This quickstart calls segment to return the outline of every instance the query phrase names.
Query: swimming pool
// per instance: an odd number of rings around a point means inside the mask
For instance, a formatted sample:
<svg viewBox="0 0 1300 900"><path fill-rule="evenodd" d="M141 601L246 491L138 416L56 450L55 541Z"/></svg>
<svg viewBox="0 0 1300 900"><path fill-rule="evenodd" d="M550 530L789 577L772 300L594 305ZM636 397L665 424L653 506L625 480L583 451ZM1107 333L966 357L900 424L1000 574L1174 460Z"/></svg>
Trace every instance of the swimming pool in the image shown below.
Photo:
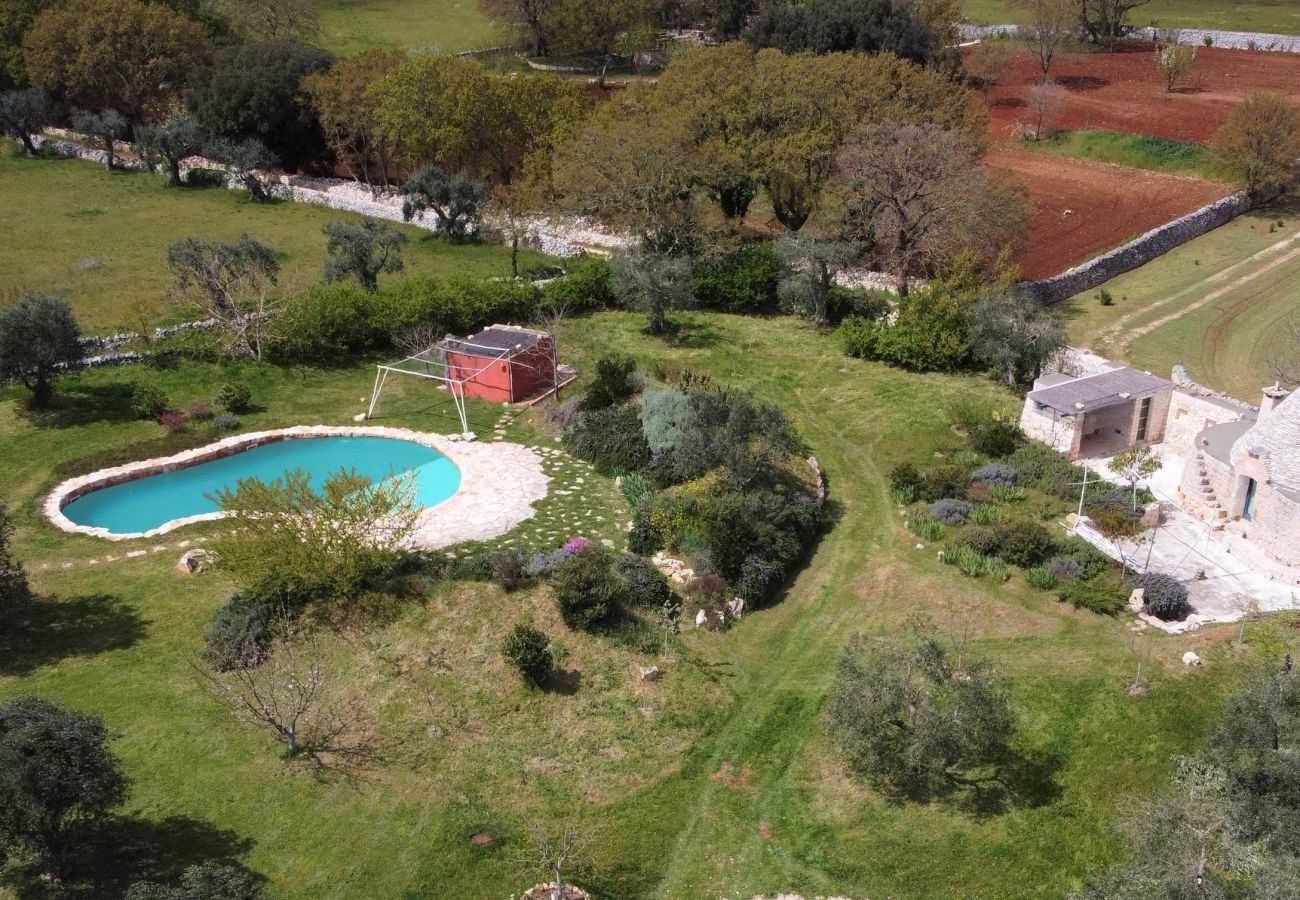
<svg viewBox="0 0 1300 900"><path fill-rule="evenodd" d="M312 475L312 486L319 489L332 474L347 468L376 481L412 469L416 474L417 502L427 509L452 497L461 485L461 472L454 463L435 448L412 440L367 436L307 436L281 439L186 463L164 466L169 470L148 472L103 486L95 486L61 506L60 513L74 525L87 529L101 529L109 535L142 535L182 521L216 517L221 509L207 496L250 476L265 481L282 478L287 470L299 469Z"/></svg>

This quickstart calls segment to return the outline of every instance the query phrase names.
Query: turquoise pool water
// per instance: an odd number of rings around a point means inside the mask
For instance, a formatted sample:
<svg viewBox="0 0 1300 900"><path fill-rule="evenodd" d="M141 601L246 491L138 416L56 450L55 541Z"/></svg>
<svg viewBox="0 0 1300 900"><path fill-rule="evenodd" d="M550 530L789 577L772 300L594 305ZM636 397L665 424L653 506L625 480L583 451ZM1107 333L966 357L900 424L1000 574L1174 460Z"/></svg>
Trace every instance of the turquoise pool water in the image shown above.
<svg viewBox="0 0 1300 900"><path fill-rule="evenodd" d="M286 471L300 469L312 475L312 485L318 489L333 474L346 467L377 481L396 473L415 470L419 503L426 508L448 499L460 485L460 472L450 460L432 448L408 441L375 437L320 437L281 440L175 471L151 475L90 492L63 507L63 514L76 525L104 528L117 535L149 531L175 519L220 511L218 506L206 496L251 476L267 482L284 476Z"/></svg>

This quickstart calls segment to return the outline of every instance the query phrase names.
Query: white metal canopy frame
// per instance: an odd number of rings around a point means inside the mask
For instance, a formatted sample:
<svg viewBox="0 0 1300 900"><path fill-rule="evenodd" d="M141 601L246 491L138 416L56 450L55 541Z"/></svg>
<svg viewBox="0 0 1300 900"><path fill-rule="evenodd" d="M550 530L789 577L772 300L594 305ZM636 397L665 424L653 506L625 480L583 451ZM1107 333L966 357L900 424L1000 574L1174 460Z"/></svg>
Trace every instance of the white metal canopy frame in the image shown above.
<svg viewBox="0 0 1300 900"><path fill-rule="evenodd" d="M464 339L449 336L425 350L394 363L377 365L377 373L366 418L372 418L383 388L390 373L420 377L444 384L451 395L461 422L462 433L469 433L464 386L475 379L493 365L505 359L512 359L516 353L525 348L523 344L504 347L476 344ZM449 351L485 360L482 366L470 373L464 366L449 365L447 356Z"/></svg>

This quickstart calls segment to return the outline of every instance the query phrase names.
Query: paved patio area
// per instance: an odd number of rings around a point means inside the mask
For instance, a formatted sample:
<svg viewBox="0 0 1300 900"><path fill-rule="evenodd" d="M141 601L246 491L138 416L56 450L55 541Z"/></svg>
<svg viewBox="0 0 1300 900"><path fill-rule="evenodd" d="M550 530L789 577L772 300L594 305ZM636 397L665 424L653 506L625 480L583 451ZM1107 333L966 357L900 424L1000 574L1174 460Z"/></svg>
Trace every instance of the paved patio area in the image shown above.
<svg viewBox="0 0 1300 900"><path fill-rule="evenodd" d="M1240 523L1220 523L1220 529L1187 513L1177 501L1184 460L1171 452L1162 452L1163 467L1145 484L1163 505L1166 523L1145 535L1147 542L1137 547L1127 540L1121 549L1087 525L1078 530L1079 535L1117 560L1127 556L1141 568L1170 574L1187 584L1193 613L1182 623L1151 623L1175 632L1190 630L1206 623L1239 621L1249 610L1249 601L1255 601L1262 612L1300 608L1300 567L1281 565L1248 540ZM1107 458L1090 458L1082 461L1090 470L1115 483L1123 483L1106 468Z"/></svg>

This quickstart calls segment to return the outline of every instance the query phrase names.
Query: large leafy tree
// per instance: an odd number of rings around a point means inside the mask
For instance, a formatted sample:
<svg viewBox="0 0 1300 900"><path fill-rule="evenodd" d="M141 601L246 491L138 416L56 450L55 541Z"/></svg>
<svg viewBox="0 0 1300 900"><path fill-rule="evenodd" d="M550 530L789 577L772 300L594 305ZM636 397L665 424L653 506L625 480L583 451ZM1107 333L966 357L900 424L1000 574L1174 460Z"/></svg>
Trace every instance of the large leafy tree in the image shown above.
<svg viewBox="0 0 1300 900"><path fill-rule="evenodd" d="M20 696L0 705L0 862L14 852L34 853L57 869L63 861L70 827L77 822L105 816L124 799L126 783L109 748L103 722L97 717L33 696Z"/></svg>
<svg viewBox="0 0 1300 900"><path fill-rule="evenodd" d="M842 655L827 709L830 726L854 769L885 782L905 787L922 789L970 780L969 775L994 768L1005 758L1012 731L1012 718L1001 680L986 660L952 650L931 636L920 636L909 640L858 636L853 637Z"/></svg>
<svg viewBox="0 0 1300 900"><path fill-rule="evenodd" d="M551 149L581 117L587 106L579 85L550 77L495 75L476 62L455 57L424 55L415 57L372 86L370 95L378 101L378 136L401 147L403 159L416 164L436 164L448 171L459 171L476 178L488 178L507 184L529 157L549 155Z"/></svg>
<svg viewBox="0 0 1300 900"><path fill-rule="evenodd" d="M41 12L58 4L61 0L0 0L0 91L26 86L28 82L23 46L24 39L28 30Z"/></svg>
<svg viewBox="0 0 1300 900"><path fill-rule="evenodd" d="M150 109L184 89L192 74L209 58L212 49L199 25L162 5L132 0L74 0L45 10L34 21L25 39L27 72L32 82L42 85L58 98L100 108L112 106L121 110L135 125L143 121Z"/></svg>
<svg viewBox="0 0 1300 900"><path fill-rule="evenodd" d="M1233 107L1224 123L1212 140L1212 154L1222 167L1235 174L1248 191L1257 195L1290 189L1296 184L1296 159L1300 157L1300 109L1289 99L1281 95L1255 93L1247 96L1243 102Z"/></svg>
<svg viewBox="0 0 1300 900"><path fill-rule="evenodd" d="M335 60L328 51L287 39L274 39L259 43L221 49L190 97L190 103L196 117L210 134L237 141L252 139L260 140L281 162L286 171L292 171L321 159L327 152L325 140L313 109L302 89L302 81L307 76L327 72Z"/></svg>
<svg viewBox="0 0 1300 900"><path fill-rule="evenodd" d="M847 231L874 245L894 275L899 296L907 295L909 277L948 260L965 248L991 254L1013 235L1027 211L1016 188L993 180L977 162L976 152L961 134L937 125L870 125L856 131L837 158Z"/></svg>
<svg viewBox="0 0 1300 900"><path fill-rule="evenodd" d="M19 381L33 393L34 403L38 408L47 406L53 394L52 381L62 367L78 362L84 356L79 342L80 330L70 305L60 298L39 294L23 297L18 304L0 314L0 381L10 379Z"/></svg>
<svg viewBox="0 0 1300 900"><path fill-rule="evenodd" d="M316 113L328 146L353 177L378 190L389 185L400 142L381 132L378 114L378 102L369 92L369 88L389 75L410 57L402 50L371 49L339 61L327 72L309 75L303 78L302 87Z"/></svg>
<svg viewBox="0 0 1300 900"><path fill-rule="evenodd" d="M819 53L852 51L863 53L889 52L906 59L923 64L934 58L942 48L942 35L937 33L910 3L893 0L806 0L806 2L766 2L744 30L745 39L757 47L771 47L790 53L809 51Z"/></svg>
<svg viewBox="0 0 1300 900"><path fill-rule="evenodd" d="M593 57L599 64L597 83L603 87L607 68L623 47L623 41L640 27L658 25L663 6L661 0L604 0L595 4L587 0L556 0L552 14L554 22L550 37L551 48L564 53Z"/></svg>

